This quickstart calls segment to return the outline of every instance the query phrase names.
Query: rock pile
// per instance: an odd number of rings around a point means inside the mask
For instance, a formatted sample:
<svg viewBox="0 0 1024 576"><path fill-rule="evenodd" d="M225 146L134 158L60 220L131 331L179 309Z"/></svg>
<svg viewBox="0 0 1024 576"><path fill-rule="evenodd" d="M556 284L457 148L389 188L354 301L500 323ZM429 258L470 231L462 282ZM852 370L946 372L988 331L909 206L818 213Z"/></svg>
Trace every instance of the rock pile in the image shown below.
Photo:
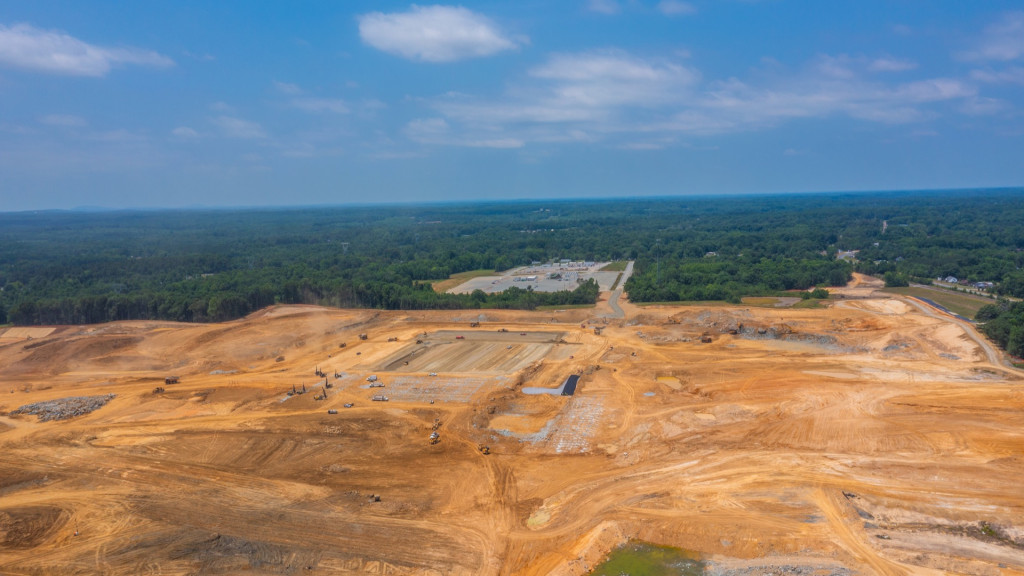
<svg viewBox="0 0 1024 576"><path fill-rule="evenodd" d="M117 395L108 393L107 395L70 397L31 404L20 407L10 413L11 415L24 414L37 415L40 422L68 419L90 413L102 407Z"/></svg>

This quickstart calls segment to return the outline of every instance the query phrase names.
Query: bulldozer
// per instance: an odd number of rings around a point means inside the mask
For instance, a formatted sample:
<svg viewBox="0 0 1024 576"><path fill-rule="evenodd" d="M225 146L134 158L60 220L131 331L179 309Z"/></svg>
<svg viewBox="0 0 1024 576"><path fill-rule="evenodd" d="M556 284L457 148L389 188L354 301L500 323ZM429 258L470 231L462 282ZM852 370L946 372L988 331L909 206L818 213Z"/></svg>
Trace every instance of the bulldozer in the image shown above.
<svg viewBox="0 0 1024 576"><path fill-rule="evenodd" d="M431 433L429 437L429 444L431 445L435 445L439 443L440 439L440 435L436 431Z"/></svg>
<svg viewBox="0 0 1024 576"><path fill-rule="evenodd" d="M489 446L485 445L481 445L477 447L481 453L485 455L489 455L490 454L490 450Z"/></svg>

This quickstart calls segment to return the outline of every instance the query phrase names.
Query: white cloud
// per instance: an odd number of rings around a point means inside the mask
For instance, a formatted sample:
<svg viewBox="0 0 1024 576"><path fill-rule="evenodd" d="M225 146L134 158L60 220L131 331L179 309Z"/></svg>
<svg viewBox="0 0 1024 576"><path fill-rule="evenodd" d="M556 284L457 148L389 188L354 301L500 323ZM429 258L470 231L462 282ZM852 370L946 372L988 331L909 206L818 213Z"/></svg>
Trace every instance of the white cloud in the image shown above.
<svg viewBox="0 0 1024 576"><path fill-rule="evenodd" d="M292 95L300 95L303 91L298 85L291 83L281 82L275 81L274 85L277 90L285 94Z"/></svg>
<svg viewBox="0 0 1024 576"><path fill-rule="evenodd" d="M603 51L578 54L555 54L544 64L530 71L531 76L551 81L551 101L563 106L606 107L623 105L630 106L649 106L676 99L698 80L698 74L692 70L671 61L659 60L645 60L620 51Z"/></svg>
<svg viewBox="0 0 1024 576"><path fill-rule="evenodd" d="M1001 21L986 28L981 39L975 48L960 55L964 60L984 60L1007 61L1019 59L1024 57L1024 11L1017 11L1004 14Z"/></svg>
<svg viewBox="0 0 1024 576"><path fill-rule="evenodd" d="M883 57L872 61L868 67L868 70L876 72L899 72L911 70L916 68L917 64L912 60L887 57Z"/></svg>
<svg viewBox="0 0 1024 576"><path fill-rule="evenodd" d="M918 122L936 117L939 111L973 113L996 109L996 104L980 97L976 86L968 80L953 78L926 78L905 82L884 82L871 70L906 68L910 63L892 58L885 65L863 57L819 56L798 72L773 64L753 74L751 82L734 78L705 82L698 71L675 60L640 56L616 50L553 55L511 85L503 97L488 100L463 94L448 94L429 102L441 117L410 123L406 132L409 137L422 143L467 143L494 140L495 133L518 142L594 142L618 138L617 146L629 149L651 149L672 144L679 133L706 135L766 129L794 119L844 116L868 122L890 124Z"/></svg>
<svg viewBox="0 0 1024 576"><path fill-rule="evenodd" d="M53 114L44 116L39 119L40 123L51 126L72 127L81 127L86 125L87 121L81 117L73 115Z"/></svg>
<svg viewBox="0 0 1024 576"><path fill-rule="evenodd" d="M611 15L620 12L620 7L615 0L588 0L587 7L590 11Z"/></svg>
<svg viewBox="0 0 1024 576"><path fill-rule="evenodd" d="M377 11L358 17L360 36L365 43L382 51L412 60L432 62L448 62L470 58L489 56L498 52L517 48L526 39L512 39L505 35L486 17L462 7L413 5L408 12L384 14Z"/></svg>
<svg viewBox="0 0 1024 576"><path fill-rule="evenodd" d="M965 100L962 107L962 111L966 114L974 116L980 116L996 114L1005 110L1008 108L1007 103L998 99L979 96Z"/></svg>
<svg viewBox="0 0 1024 576"><path fill-rule="evenodd" d="M184 126L180 126L172 130L171 134L176 137L186 139L197 138L200 134L192 128Z"/></svg>
<svg viewBox="0 0 1024 576"><path fill-rule="evenodd" d="M478 137L463 135L454 135L449 125L444 119L438 118L417 119L408 123L405 130L407 136L412 140L426 144L435 144L482 148L520 148L525 144L522 140L514 138L497 138L486 136Z"/></svg>
<svg viewBox="0 0 1024 576"><path fill-rule="evenodd" d="M350 111L349 108L343 100L339 99L321 98L306 97L304 98L295 98L291 100L291 105L296 108L309 112L328 112L338 114L346 114Z"/></svg>
<svg viewBox="0 0 1024 576"><path fill-rule="evenodd" d="M173 60L156 52L133 48L114 48L91 45L60 31L39 29L27 24L16 24L12 26L0 25L0 64L54 74L100 77L105 76L113 66L121 64L132 64L155 67L167 67L175 65Z"/></svg>
<svg viewBox="0 0 1024 576"><path fill-rule="evenodd" d="M686 15L695 13L696 9L691 3L678 0L663 0L657 5L657 9L664 14L669 16Z"/></svg>
<svg viewBox="0 0 1024 576"><path fill-rule="evenodd" d="M234 117L226 116L221 116L211 119L211 122L220 129L221 133L226 137L244 139L254 139L265 138L266 134L262 127L257 123Z"/></svg>
<svg viewBox="0 0 1024 576"><path fill-rule="evenodd" d="M1010 67L1003 70L983 70L979 69L971 71L971 78L982 82L994 84L1002 84L1007 83L1024 85L1024 67Z"/></svg>

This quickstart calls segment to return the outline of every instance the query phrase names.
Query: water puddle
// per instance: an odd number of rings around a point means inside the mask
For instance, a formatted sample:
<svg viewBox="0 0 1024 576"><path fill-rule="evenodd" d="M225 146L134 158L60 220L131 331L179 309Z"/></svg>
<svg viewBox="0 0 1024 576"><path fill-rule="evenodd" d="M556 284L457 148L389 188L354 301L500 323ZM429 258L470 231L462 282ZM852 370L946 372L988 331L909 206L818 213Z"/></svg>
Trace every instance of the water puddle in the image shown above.
<svg viewBox="0 0 1024 576"><path fill-rule="evenodd" d="M606 561L595 568L590 576L699 576L703 574L705 565L697 553L677 548L656 545L638 541L630 541L613 550Z"/></svg>

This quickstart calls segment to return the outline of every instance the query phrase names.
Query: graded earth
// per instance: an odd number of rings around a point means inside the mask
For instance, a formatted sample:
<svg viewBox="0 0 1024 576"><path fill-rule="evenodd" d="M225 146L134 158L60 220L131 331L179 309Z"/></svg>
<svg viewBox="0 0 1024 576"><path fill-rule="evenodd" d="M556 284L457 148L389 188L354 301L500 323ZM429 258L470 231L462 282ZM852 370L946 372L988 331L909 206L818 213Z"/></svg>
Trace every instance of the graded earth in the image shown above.
<svg viewBox="0 0 1024 576"><path fill-rule="evenodd" d="M616 318L606 294L597 308L556 311L383 312L276 306L231 323L198 325L157 322L5 329L0 341L0 574L268 574L583 575L619 544L634 539L695 551L715 574L1024 574L1024 380L974 328L918 301L875 294L876 283L860 278L821 309L739 306L635 306L621 302L625 318ZM572 374L581 375L574 395L524 394L522 387L557 388Z"/></svg>

